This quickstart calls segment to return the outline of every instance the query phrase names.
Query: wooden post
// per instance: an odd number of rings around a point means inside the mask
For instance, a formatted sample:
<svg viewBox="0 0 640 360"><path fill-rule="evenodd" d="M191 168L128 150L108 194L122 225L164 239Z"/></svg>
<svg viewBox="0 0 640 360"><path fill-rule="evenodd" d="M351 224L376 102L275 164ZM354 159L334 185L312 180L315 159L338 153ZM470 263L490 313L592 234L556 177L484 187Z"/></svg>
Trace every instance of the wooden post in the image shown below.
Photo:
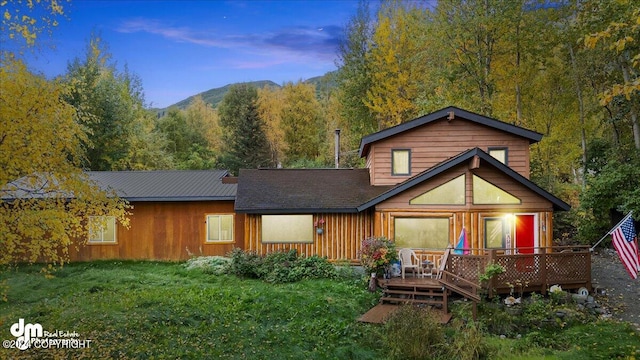
<svg viewBox="0 0 640 360"><path fill-rule="evenodd" d="M546 294L546 291L549 285L547 282L548 273L547 270L547 254L546 247L542 247L541 249L540 247L540 264L539 275L541 283L541 293L542 295Z"/></svg>

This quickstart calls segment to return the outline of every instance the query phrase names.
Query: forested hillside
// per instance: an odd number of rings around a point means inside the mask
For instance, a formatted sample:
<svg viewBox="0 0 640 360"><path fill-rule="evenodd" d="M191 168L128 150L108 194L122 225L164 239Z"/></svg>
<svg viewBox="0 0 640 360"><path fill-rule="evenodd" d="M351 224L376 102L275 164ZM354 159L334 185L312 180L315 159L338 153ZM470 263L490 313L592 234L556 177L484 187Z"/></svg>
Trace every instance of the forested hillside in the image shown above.
<svg viewBox="0 0 640 360"><path fill-rule="evenodd" d="M79 54L64 76L46 82L58 92L60 106L73 109L73 120L83 132L77 136L80 154L63 152L59 155L72 158L77 168L97 170L226 168L235 173L241 167L273 166L296 167L327 167L333 164L333 130L342 129L341 160L342 166L363 166L356 152L361 137L449 105L453 105L542 133L545 138L531 148L532 180L574 206L572 212L556 217L557 239L593 242L608 228L612 211L640 213L640 5L636 0L518 1L470 1L438 0L437 4L407 1L362 2L344 29L344 37L337 53L338 70L312 81L280 84L267 81L227 86L192 96L163 111L146 107L143 85L133 69L118 68L98 36L92 35L85 54ZM15 147L47 147L46 139L30 138L21 143L6 141L21 132L13 127L21 113L13 110L25 106L12 84L17 70L24 78L43 78L19 66L21 55L2 52L0 168L16 169ZM26 26L20 18L4 16L2 29L26 29L10 24ZM6 172L14 176L40 170L29 166ZM50 117L37 118L44 127ZM1 186L13 179L3 176Z"/></svg>

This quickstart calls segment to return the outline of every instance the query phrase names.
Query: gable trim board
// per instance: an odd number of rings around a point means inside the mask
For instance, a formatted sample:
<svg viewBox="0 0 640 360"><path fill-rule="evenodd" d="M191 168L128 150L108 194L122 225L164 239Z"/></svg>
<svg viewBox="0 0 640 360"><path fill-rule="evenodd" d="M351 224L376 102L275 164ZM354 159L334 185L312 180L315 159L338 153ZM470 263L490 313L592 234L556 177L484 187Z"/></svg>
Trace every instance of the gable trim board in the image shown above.
<svg viewBox="0 0 640 360"><path fill-rule="evenodd" d="M491 118L467 111L456 107L451 106L435 112L375 133L362 138L359 150L359 156L363 157L367 155L372 143L385 139L438 120L445 119L449 119L451 111L456 116L473 122L479 124L493 128L522 137L528 139L530 144L539 142L542 138L542 134L520 127Z"/></svg>
<svg viewBox="0 0 640 360"><path fill-rule="evenodd" d="M408 179L387 191L359 206L358 209L360 211L376 205L397 195L404 191L447 171L456 166L472 160L477 157L486 162L504 174L550 202L553 204L554 209L566 211L570 210L570 205L546 191L510 168L478 148L474 148L462 153L415 176Z"/></svg>

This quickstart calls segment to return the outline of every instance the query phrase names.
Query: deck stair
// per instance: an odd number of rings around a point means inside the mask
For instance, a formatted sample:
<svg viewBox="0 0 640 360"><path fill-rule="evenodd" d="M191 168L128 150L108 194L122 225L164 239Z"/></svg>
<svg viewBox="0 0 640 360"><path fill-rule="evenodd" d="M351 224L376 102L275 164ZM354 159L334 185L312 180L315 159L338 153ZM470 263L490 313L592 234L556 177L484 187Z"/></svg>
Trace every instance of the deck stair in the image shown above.
<svg viewBox="0 0 640 360"><path fill-rule="evenodd" d="M449 292L436 280L427 281L420 279L414 281L410 279L406 279L401 281L382 281L381 284L383 291L382 297L380 299L380 304L422 304L432 306L436 308L441 309L446 313L448 312L447 307Z"/></svg>

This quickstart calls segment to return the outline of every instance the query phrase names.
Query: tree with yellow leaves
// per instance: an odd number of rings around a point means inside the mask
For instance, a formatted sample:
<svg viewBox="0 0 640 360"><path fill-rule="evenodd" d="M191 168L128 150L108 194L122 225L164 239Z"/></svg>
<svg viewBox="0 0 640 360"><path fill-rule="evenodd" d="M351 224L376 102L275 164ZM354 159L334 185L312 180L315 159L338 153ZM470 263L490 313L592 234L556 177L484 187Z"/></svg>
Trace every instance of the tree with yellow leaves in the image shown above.
<svg viewBox="0 0 640 360"><path fill-rule="evenodd" d="M86 137L82 126L75 121L75 109L61 100L64 89L59 83L47 81L44 77L32 74L22 62L4 54L1 59L0 76L0 170L0 246L3 250L0 254L0 265L22 262L49 262L62 265L67 259L68 249L73 244L77 245L88 239L88 216L115 216L126 226L127 204L102 190L97 184L91 182L83 171L78 166L83 156L81 143Z"/></svg>

